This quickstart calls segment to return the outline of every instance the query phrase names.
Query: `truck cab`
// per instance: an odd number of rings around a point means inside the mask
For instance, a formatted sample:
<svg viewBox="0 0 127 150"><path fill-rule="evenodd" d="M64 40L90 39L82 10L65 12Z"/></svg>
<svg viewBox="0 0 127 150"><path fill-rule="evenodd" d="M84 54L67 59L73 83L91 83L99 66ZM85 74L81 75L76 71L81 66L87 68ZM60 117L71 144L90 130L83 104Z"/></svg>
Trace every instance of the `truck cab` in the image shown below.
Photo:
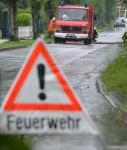
<svg viewBox="0 0 127 150"><path fill-rule="evenodd" d="M84 44L90 44L93 38L94 22L94 14L95 8L91 6L85 6L67 5L59 5L57 9L57 13L55 26L54 35L54 41L55 43L59 42L63 42L64 43L68 40L80 40L84 41Z"/></svg>

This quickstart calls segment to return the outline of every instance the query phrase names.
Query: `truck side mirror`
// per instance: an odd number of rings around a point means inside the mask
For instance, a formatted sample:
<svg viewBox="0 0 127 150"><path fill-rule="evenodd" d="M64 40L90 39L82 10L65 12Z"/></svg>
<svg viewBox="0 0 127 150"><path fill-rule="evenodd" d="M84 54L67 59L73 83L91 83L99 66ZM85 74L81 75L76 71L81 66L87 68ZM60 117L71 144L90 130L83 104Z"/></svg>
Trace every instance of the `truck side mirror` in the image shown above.
<svg viewBox="0 0 127 150"><path fill-rule="evenodd" d="M95 14L94 16L94 20L96 21L97 20L97 16Z"/></svg>

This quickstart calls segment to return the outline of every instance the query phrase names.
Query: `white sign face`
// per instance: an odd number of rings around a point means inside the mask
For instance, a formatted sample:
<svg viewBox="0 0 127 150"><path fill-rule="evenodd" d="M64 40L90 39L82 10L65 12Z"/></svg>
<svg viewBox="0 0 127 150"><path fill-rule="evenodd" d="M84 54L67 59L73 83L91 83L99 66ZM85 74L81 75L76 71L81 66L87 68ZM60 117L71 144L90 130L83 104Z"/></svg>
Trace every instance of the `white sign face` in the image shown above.
<svg viewBox="0 0 127 150"><path fill-rule="evenodd" d="M43 42L39 40L35 46L26 60L7 97L6 98L2 107L0 119L0 132L6 134L35 134L50 133L48 134L55 133L63 133L63 134L67 133L71 134L78 133L93 133L97 134L96 130L92 122L87 113L84 113L84 110L79 100L70 86L65 79L64 75L60 71L57 66L54 60L49 53Z"/></svg>

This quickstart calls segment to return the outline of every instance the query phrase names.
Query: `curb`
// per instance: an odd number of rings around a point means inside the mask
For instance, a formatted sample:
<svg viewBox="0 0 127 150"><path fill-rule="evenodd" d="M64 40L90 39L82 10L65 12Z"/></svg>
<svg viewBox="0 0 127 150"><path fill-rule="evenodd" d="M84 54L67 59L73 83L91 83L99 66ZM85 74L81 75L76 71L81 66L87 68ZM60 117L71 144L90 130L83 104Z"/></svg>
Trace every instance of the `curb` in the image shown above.
<svg viewBox="0 0 127 150"><path fill-rule="evenodd" d="M113 107L112 108L116 109L120 109L119 106L116 106L118 105L114 103L108 95L109 94L105 94L107 93L105 86L100 79L99 77L96 81L96 85L98 92L109 102L107 103L111 103L109 104Z"/></svg>
<svg viewBox="0 0 127 150"><path fill-rule="evenodd" d="M29 46L25 45L22 45L24 46L16 46L10 47L0 48L0 51L4 51L16 49L21 48L25 48Z"/></svg>
<svg viewBox="0 0 127 150"><path fill-rule="evenodd" d="M112 42L107 42L101 41L103 42L96 41L98 42L93 42L93 44L122 44L124 42L114 42L116 41Z"/></svg>
<svg viewBox="0 0 127 150"><path fill-rule="evenodd" d="M99 93L109 102L113 109L119 110L127 119L127 110L123 109L118 105L112 101L110 97L108 96L107 91L104 84L100 79L99 77L96 81L96 86Z"/></svg>

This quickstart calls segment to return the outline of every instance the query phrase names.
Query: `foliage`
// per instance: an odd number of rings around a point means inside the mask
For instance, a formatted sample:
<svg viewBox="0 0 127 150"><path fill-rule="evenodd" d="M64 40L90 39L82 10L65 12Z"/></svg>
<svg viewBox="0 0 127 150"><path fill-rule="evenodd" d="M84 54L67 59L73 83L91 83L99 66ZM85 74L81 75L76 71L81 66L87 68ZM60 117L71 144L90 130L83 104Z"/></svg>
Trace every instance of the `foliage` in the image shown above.
<svg viewBox="0 0 127 150"><path fill-rule="evenodd" d="M105 21L105 0L95 0L97 1L93 0L90 0L89 3L89 5L95 6L96 10L97 22L98 26L102 27L103 25L104 27Z"/></svg>
<svg viewBox="0 0 127 150"><path fill-rule="evenodd" d="M22 9L27 9L29 5L28 2L28 0L19 0L18 7Z"/></svg>
<svg viewBox="0 0 127 150"><path fill-rule="evenodd" d="M17 4L19 0L7 0L8 10L9 14L9 18L10 24L9 29L10 33L9 38L11 40L17 40L18 38L18 32L17 23L16 16L17 8Z"/></svg>
<svg viewBox="0 0 127 150"><path fill-rule="evenodd" d="M84 5L85 2L89 4L87 5L90 5L95 6L96 10L97 20L97 25L100 27L104 27L106 25L108 24L106 23L110 24L114 18L115 14L115 4L113 0L64 0L64 2L66 3L64 4L80 5ZM53 13L54 15L56 11L56 7L60 1L60 0L53 0L52 3L51 10L53 6ZM63 0L61 0L62 2Z"/></svg>
<svg viewBox="0 0 127 150"><path fill-rule="evenodd" d="M100 27L104 27L107 23L110 24L114 18L115 14L115 3L111 0L89 0L89 4L95 6L96 8L97 21L97 25Z"/></svg>
<svg viewBox="0 0 127 150"><path fill-rule="evenodd" d="M2 12L5 8L5 6L1 1L0 4L0 13L2 13Z"/></svg>
<svg viewBox="0 0 127 150"><path fill-rule="evenodd" d="M84 2L81 0L64 0L65 2L65 4L68 4L77 5L75 4L80 5L82 4L82 6Z"/></svg>
<svg viewBox="0 0 127 150"><path fill-rule="evenodd" d="M20 136L6 135L0 135L0 149L3 150L30 150L30 146L29 148L28 143L24 142L23 138Z"/></svg>
<svg viewBox="0 0 127 150"><path fill-rule="evenodd" d="M30 13L32 12L28 9L23 10L25 9L18 9L17 14L17 15L23 13Z"/></svg>
<svg viewBox="0 0 127 150"><path fill-rule="evenodd" d="M33 29L33 38L35 39L39 36L38 27L38 23L40 16L40 11L42 7L43 1L44 0L35 0L37 1L33 0L29 0L29 2L32 14Z"/></svg>
<svg viewBox="0 0 127 150"><path fill-rule="evenodd" d="M123 0L123 3L126 7L127 5L127 0Z"/></svg>
<svg viewBox="0 0 127 150"><path fill-rule="evenodd" d="M24 40L12 41L8 41L1 43L0 44L0 48L12 47L19 46L27 46L31 45L36 41L32 39L27 39L29 40Z"/></svg>
<svg viewBox="0 0 127 150"><path fill-rule="evenodd" d="M39 33L38 34L37 24L40 19L41 19L45 27L47 28L47 25L50 19L55 16L56 12L56 10L57 6L60 1L65 1L66 4L79 5L84 5L85 2L89 2L87 3L96 7L97 22L96 22L99 27L103 27L108 24L112 24L111 23L114 18L115 14L115 1L113 0L0 0L0 2L2 2L6 4L6 5L10 3L11 1L11 4L15 4L13 3L17 4L19 10L20 9L25 9L29 11L29 8L31 8L32 17L33 23L33 29L34 37L37 37ZM124 4L126 4L127 2L127 0L123 0ZM46 3L49 1L50 5L47 5L46 7ZM9 14L13 14L12 12L10 13L9 11ZM15 27L11 27L12 30ZM13 5L9 5L11 6Z"/></svg>
<svg viewBox="0 0 127 150"><path fill-rule="evenodd" d="M44 0L35 0L37 1L33 0L29 0L29 5L30 3L31 10L33 10L37 12L41 9L42 5L42 1Z"/></svg>
<svg viewBox="0 0 127 150"><path fill-rule="evenodd" d="M19 13L17 16L17 20L18 26L29 26L32 19L32 15L29 13Z"/></svg>
<svg viewBox="0 0 127 150"><path fill-rule="evenodd" d="M0 0L0 2L4 3L5 4L9 1L7 0Z"/></svg>
<svg viewBox="0 0 127 150"><path fill-rule="evenodd" d="M116 13L115 15L115 3L114 2L110 0L106 0L105 3L106 1L105 7L106 5L106 16L105 14L106 18L106 21L109 25L115 17Z"/></svg>
<svg viewBox="0 0 127 150"><path fill-rule="evenodd" d="M123 41L126 46L127 42L127 33L126 31L122 37Z"/></svg>
<svg viewBox="0 0 127 150"><path fill-rule="evenodd" d="M3 26L3 13L5 9L5 7L4 3L0 2L0 19L1 17L0 21L1 19L0 24L0 30Z"/></svg>
<svg viewBox="0 0 127 150"><path fill-rule="evenodd" d="M127 82L126 78L127 70L127 43L125 43L123 52L122 51L118 58L114 60L112 64L110 64L106 70L102 73L102 77L101 77L103 82L104 82L106 86L109 91L115 91L124 97L126 97L127 99Z"/></svg>

